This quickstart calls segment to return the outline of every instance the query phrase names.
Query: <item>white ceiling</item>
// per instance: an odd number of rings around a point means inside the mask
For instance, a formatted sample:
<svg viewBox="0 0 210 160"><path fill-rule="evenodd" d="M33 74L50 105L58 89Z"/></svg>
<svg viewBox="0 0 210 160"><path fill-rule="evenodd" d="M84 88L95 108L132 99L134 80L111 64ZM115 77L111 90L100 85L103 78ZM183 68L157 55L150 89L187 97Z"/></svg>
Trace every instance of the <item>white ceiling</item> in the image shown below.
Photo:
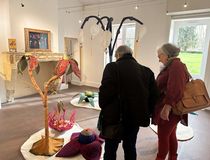
<svg viewBox="0 0 210 160"><path fill-rule="evenodd" d="M99 5L106 4L114 2L124 2L131 3L129 2L134 3L142 3L150 1L159 1L157 0L57 0L58 2L58 8L63 9L61 8L66 8L84 6Z"/></svg>
<svg viewBox="0 0 210 160"><path fill-rule="evenodd" d="M75 8L73 7L85 6L98 5L110 3L115 2L127 1L128 2L133 1L135 0L57 0L58 2L58 8L67 8L71 7ZM137 0L135 1L140 1L141 0Z"/></svg>
<svg viewBox="0 0 210 160"><path fill-rule="evenodd" d="M77 0L78 2L84 6L92 5L103 4L115 2L123 2L121 1L132 2L139 3L151 1L158 1L156 0ZM74 0L70 0L72 1Z"/></svg>
<svg viewBox="0 0 210 160"><path fill-rule="evenodd" d="M102 4L114 2L119 2L123 0L78 0L81 4L85 6L89 5L93 5Z"/></svg>

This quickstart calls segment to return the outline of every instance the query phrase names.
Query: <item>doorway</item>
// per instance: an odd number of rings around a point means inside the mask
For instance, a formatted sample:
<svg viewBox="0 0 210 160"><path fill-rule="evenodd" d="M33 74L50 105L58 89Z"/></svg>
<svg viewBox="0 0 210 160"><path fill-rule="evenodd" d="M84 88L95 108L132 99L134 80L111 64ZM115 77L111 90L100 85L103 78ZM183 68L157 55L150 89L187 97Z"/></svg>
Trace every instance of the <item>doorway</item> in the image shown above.
<svg viewBox="0 0 210 160"><path fill-rule="evenodd" d="M78 40L77 38L65 37L64 38L64 52L66 56L76 59L80 59L75 56L79 54L79 45ZM71 74L67 76L65 73L62 78L62 83L63 89L69 88L69 84L73 83L72 82L72 80L74 76ZM81 62L79 61L77 60L77 62ZM81 69L81 66L80 67Z"/></svg>

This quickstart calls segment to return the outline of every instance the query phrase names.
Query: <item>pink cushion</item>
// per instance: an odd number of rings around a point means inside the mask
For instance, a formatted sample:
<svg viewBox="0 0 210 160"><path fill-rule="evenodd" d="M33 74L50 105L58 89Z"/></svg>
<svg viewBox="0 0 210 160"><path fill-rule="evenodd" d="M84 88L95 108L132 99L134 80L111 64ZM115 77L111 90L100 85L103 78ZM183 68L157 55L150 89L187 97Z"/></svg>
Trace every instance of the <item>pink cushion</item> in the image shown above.
<svg viewBox="0 0 210 160"><path fill-rule="evenodd" d="M78 133L74 133L71 135L70 142L69 142L57 153L56 157L72 157L77 155L81 153L83 157L87 160L99 160L101 155L102 149L102 147L101 146L104 141L104 140L100 138L94 133L95 140L87 144L83 144L79 142L79 140L80 132L76 132Z"/></svg>
<svg viewBox="0 0 210 160"><path fill-rule="evenodd" d="M82 145L81 144L80 151L83 157L87 160L99 160L100 158L102 149L101 144L99 141L95 141L93 142L88 144Z"/></svg>
<svg viewBox="0 0 210 160"><path fill-rule="evenodd" d="M79 144L77 140L73 140L69 142L57 153L56 157L70 157L75 156L80 153L80 142Z"/></svg>

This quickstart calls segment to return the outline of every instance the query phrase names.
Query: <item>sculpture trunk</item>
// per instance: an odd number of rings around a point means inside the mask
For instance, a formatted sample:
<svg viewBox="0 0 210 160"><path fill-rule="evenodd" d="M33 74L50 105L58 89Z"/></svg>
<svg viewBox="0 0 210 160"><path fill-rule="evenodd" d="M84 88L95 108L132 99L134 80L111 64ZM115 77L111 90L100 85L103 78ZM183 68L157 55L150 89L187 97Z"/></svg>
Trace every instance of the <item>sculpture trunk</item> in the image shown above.
<svg viewBox="0 0 210 160"><path fill-rule="evenodd" d="M45 140L46 144L46 147L49 148L49 133L48 118L48 99L45 95L44 98L44 108L45 112L44 110L45 125L45 136L46 142Z"/></svg>
<svg viewBox="0 0 210 160"><path fill-rule="evenodd" d="M40 140L39 140L33 144L31 150L30 148L30 152L36 155L44 155L49 156L53 155L59 150L60 150L63 145L64 141L64 139L57 138L51 137L49 135L48 115L48 86L57 79L60 77L56 75L51 78L46 84L44 88L44 94L38 85L33 75L33 71L29 69L28 71L29 75L29 76L34 87L37 90L41 97L43 102L44 109L45 127L45 134L44 138L43 135Z"/></svg>

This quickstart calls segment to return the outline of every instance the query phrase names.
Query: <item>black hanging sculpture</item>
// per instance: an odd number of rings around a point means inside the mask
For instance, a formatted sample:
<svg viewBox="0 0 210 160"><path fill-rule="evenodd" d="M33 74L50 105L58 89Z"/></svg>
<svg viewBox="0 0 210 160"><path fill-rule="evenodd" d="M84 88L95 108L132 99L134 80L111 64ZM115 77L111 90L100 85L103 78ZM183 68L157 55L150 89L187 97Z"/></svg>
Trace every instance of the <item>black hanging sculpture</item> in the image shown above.
<svg viewBox="0 0 210 160"><path fill-rule="evenodd" d="M85 24L90 18L94 18L97 19L97 24L101 23L101 27L104 31L107 30L105 31L110 31L112 34L112 23L113 19L112 17L102 16L104 17L93 16L89 16L87 17L86 17L81 26L81 29L83 29ZM129 17L124 17L121 21L121 22L117 30L114 41L113 46L112 43L112 38L108 47L109 53L109 62L112 62L112 58L115 45L119 34L120 34L120 30L124 21L128 19L129 20L138 22L141 26L142 25L144 24L139 20L131 16L127 16ZM107 19L107 23L106 28L105 28L102 20L104 19Z"/></svg>

